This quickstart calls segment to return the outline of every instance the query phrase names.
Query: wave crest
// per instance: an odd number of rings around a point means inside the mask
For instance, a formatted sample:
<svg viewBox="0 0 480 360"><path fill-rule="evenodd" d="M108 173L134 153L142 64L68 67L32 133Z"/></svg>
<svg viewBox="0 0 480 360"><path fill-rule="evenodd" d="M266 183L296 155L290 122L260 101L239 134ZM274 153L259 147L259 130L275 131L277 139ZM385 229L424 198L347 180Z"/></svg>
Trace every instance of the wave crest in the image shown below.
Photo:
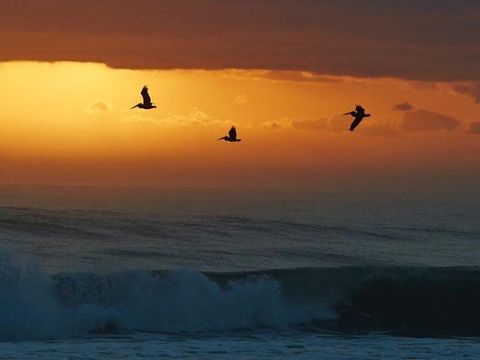
<svg viewBox="0 0 480 360"><path fill-rule="evenodd" d="M308 325L308 329L334 329L338 331L390 331L414 334L480 335L480 312L477 305L480 300L480 268L413 269L409 268L342 268L290 269L241 273L203 273L187 269L154 272L132 271L107 274L77 273L46 274L26 260L0 253L0 340L37 339L85 336L97 332L123 332L138 331L175 333L214 332L264 327L273 328L302 327Z"/></svg>

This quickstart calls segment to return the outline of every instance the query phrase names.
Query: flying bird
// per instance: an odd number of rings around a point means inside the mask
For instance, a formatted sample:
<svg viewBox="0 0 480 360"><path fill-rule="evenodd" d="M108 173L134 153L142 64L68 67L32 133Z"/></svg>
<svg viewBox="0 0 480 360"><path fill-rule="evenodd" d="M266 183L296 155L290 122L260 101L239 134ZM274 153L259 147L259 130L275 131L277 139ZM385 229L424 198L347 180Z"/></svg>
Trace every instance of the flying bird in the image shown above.
<svg viewBox="0 0 480 360"><path fill-rule="evenodd" d="M148 87L145 85L142 89L141 94L143 98L143 103L139 103L132 107L131 109L133 109L137 107L146 110L156 108L156 107L151 101L150 95L149 95L148 91Z"/></svg>
<svg viewBox="0 0 480 360"><path fill-rule="evenodd" d="M232 126L228 133L228 136L226 136L216 139L219 140L224 140L230 142L240 142L241 140L242 139L237 139L237 132L235 126Z"/></svg>
<svg viewBox="0 0 480 360"><path fill-rule="evenodd" d="M365 113L365 109L361 106L360 105L356 105L355 111L348 112L342 115L350 115L355 118L350 127L350 131L354 132L354 130L360 123L365 117L370 117L371 115L372 114L367 114Z"/></svg>

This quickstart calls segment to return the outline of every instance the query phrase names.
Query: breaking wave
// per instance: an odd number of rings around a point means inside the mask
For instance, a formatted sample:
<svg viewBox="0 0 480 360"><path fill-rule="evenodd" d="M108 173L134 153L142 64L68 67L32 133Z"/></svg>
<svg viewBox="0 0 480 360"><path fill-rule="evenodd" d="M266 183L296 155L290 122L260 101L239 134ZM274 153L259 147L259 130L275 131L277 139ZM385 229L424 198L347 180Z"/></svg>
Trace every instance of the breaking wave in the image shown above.
<svg viewBox="0 0 480 360"><path fill-rule="evenodd" d="M407 334L450 335L480 335L480 268L439 268L435 269L347 267L341 268L290 269L254 272L228 273L203 273L187 269L154 272L132 271L107 274L83 273L64 273L48 275L29 261L6 254L0 254L0 340L58 338L88 336L98 333L127 332L195 333L253 329L264 327L278 329L290 328L344 331L390 331Z"/></svg>

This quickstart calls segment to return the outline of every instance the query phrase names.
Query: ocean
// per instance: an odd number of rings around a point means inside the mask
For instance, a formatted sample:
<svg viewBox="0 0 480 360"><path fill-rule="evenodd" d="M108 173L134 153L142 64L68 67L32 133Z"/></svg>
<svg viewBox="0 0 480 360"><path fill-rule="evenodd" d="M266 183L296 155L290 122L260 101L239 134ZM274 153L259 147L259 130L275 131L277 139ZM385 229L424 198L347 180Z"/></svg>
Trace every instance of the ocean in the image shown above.
<svg viewBox="0 0 480 360"><path fill-rule="evenodd" d="M390 195L377 191L360 194L314 191L295 192L206 190L67 188L0 188L0 359L180 358L185 359L422 359L480 358L480 202L478 196L398 194Z"/></svg>

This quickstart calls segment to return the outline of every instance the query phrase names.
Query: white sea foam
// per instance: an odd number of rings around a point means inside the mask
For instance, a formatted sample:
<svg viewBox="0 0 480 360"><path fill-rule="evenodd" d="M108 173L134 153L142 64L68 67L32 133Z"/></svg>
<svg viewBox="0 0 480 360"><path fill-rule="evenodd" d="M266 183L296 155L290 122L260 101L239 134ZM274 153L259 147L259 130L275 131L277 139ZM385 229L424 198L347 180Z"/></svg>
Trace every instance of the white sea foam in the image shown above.
<svg viewBox="0 0 480 360"><path fill-rule="evenodd" d="M261 327L281 328L311 320L311 312L286 302L279 282L266 275L231 281L222 286L198 272L191 270L176 270L160 275L139 271L133 271L107 275L93 274L71 274L53 278L34 265L19 264L13 256L3 253L1 257L0 276L0 339L32 339L74 337L100 331L141 331L174 333L186 332L220 331Z"/></svg>

